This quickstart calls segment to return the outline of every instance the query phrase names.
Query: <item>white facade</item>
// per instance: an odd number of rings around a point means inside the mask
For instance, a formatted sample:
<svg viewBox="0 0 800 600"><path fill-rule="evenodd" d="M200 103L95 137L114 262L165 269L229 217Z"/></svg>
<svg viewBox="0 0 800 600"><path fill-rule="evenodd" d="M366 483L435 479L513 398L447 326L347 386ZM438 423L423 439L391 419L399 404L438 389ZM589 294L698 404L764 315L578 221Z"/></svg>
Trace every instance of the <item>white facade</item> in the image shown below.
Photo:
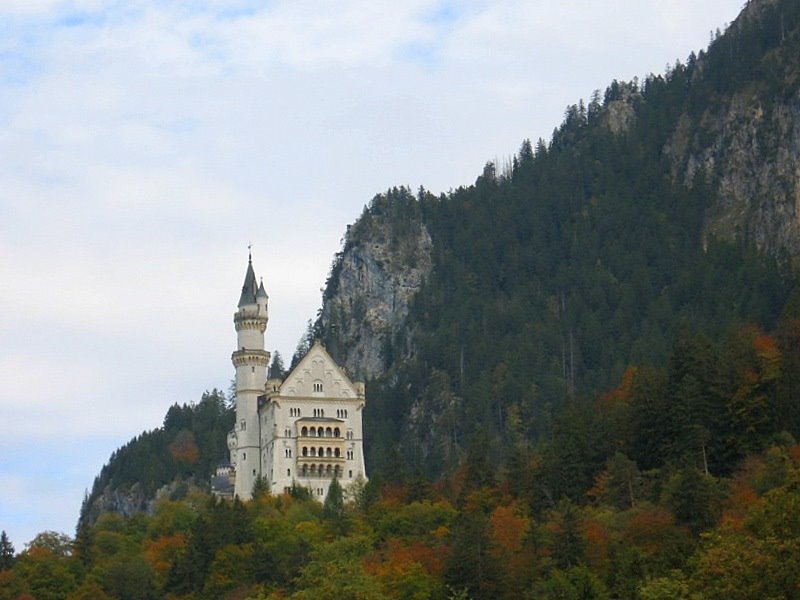
<svg viewBox="0 0 800 600"><path fill-rule="evenodd" d="M343 488L360 478L367 479L363 450L362 413L365 403L365 388L362 382L352 383L318 341L284 380L265 379L269 353L264 350L264 335L268 319L268 299L262 284L256 287L254 270L250 261L237 311L234 315L238 344L231 358L236 370L236 425L228 437L231 463L235 470L235 495L249 500L256 478L263 474L273 493L281 493L296 485L308 488L320 500L324 499L331 481L337 476Z"/></svg>

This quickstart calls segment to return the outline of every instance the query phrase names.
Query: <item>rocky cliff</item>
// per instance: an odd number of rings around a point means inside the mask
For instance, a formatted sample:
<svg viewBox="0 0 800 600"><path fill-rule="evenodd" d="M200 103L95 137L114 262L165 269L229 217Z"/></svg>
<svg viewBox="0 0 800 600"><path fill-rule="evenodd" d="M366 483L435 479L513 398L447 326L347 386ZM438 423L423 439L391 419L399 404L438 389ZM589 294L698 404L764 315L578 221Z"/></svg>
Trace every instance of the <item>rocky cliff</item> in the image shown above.
<svg viewBox="0 0 800 600"><path fill-rule="evenodd" d="M686 134L679 128L676 132L675 147L679 150L673 155L683 173L684 184L691 185L696 175L701 172L714 191L714 198L707 212L706 235L727 238L739 238L755 244L760 249L775 255L784 252L796 259L800 256L800 94L785 101L771 103L755 95L737 94L715 116L709 112L703 115L700 128L694 136L708 139L704 147L692 152L681 152L681 139Z"/></svg>
<svg viewBox="0 0 800 600"><path fill-rule="evenodd" d="M419 205L406 189L400 188L376 197L355 224L348 228L343 249L336 257L326 288L320 323L327 346L338 362L357 378L373 378L383 373L388 363L403 356L392 356L388 353L406 355L411 352L411 336L404 326L411 302L432 269L432 241L419 213Z"/></svg>
<svg viewBox="0 0 800 600"><path fill-rule="evenodd" d="M142 513L150 515L154 514L157 503L164 498L171 500L180 500L192 493L207 493L207 487L198 485L195 481L178 478L158 488L154 493L147 490L144 484L137 482L130 486L117 487L110 484L106 485L101 492L93 491L91 498L87 498L81 512L81 522L93 523L102 515L106 513L115 513L127 518L138 513Z"/></svg>
<svg viewBox="0 0 800 600"><path fill-rule="evenodd" d="M792 26L797 9L775 0L750 1L736 20L697 61L690 84L701 91L694 96L703 98L702 108L689 104L677 122L674 133L665 148L675 182L692 186L699 174L711 188L712 196L706 211L705 235L746 241L775 256L784 255L800 260L800 68L797 58L800 47L797 28Z"/></svg>

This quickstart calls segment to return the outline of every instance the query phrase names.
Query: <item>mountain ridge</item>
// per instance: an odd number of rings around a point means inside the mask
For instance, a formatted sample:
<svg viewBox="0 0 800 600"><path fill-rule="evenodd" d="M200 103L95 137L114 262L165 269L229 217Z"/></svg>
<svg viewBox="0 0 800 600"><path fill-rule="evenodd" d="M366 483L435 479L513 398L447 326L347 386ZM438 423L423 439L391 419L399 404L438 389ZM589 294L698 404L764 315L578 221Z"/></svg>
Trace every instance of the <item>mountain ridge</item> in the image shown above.
<svg viewBox="0 0 800 600"><path fill-rule="evenodd" d="M534 439L546 432L557 406L572 396L590 397L615 384L630 364L657 365L666 361L679 331L695 331L719 340L736 326L751 322L772 329L796 282L794 268L800 253L800 94L798 72L800 7L788 1L763 0L748 3L738 18L703 51L642 82L612 82L604 93L569 107L549 143L525 141L504 173L489 162L474 184L439 196L397 188L375 198L346 236L338 261L346 264L352 251L378 248L384 263L392 253L388 244L361 244L358 222L383 220L385 227L403 230L403 215L413 215L431 237L432 268L410 301L408 316L373 326L381 361L372 356L372 449L379 464L390 465L396 452L431 475L458 464L478 423L489 428L493 456L502 465L509 450L508 414L517 413L534 422L525 431ZM360 303L388 306L392 298L366 296L339 286L340 271L331 269L316 330L352 372L363 369L347 340L337 339L338 326L327 306Z"/></svg>

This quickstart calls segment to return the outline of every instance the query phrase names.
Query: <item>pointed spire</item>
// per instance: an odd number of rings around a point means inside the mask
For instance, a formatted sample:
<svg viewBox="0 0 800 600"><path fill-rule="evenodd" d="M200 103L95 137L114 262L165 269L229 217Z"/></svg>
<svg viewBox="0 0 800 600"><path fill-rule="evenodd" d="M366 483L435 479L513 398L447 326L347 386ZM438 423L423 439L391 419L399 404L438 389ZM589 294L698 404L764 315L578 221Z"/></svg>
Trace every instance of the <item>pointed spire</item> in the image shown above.
<svg viewBox="0 0 800 600"><path fill-rule="evenodd" d="M247 271L238 305L239 308L248 305L252 305L256 304L256 297L258 290L256 282L256 277L253 269L251 252L249 252L249 257ZM251 245L247 247L250 249Z"/></svg>
<svg viewBox="0 0 800 600"><path fill-rule="evenodd" d="M263 277L262 277L256 294L256 298L268 298L268 296L265 290L263 282Z"/></svg>

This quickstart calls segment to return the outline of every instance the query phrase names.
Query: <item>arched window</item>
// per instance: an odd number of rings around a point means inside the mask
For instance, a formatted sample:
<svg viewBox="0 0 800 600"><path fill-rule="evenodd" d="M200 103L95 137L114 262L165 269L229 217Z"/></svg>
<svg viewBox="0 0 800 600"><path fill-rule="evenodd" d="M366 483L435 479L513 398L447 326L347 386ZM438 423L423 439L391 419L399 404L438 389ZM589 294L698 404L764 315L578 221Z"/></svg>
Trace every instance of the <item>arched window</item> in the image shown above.
<svg viewBox="0 0 800 600"><path fill-rule="evenodd" d="M318 437L323 437L324 433L324 430L321 426L317 431Z"/></svg>
<svg viewBox="0 0 800 600"><path fill-rule="evenodd" d="M332 455L332 450L331 448L327 448L326 451L326 455L327 457L331 457Z"/></svg>
<svg viewBox="0 0 800 600"><path fill-rule="evenodd" d="M310 435L311 437L315 437L317 435L317 431L315 427L311 427L310 430Z"/></svg>
<svg viewBox="0 0 800 600"><path fill-rule="evenodd" d="M317 456L316 455L316 448L312 447L310 450L310 455L313 457Z"/></svg>
<svg viewBox="0 0 800 600"><path fill-rule="evenodd" d="M301 430L301 435L305 437L306 436L308 435L308 428L304 426Z"/></svg>
<svg viewBox="0 0 800 600"><path fill-rule="evenodd" d="M337 426L337 428L334 428L333 433L334 433L334 437L338 438L339 436L340 438L340 430Z"/></svg>
<svg viewBox="0 0 800 600"><path fill-rule="evenodd" d="M318 456L323 457L324 455L324 448L320 447L319 449L318 447Z"/></svg>
<svg viewBox="0 0 800 600"><path fill-rule="evenodd" d="M306 476L307 474L308 468L307 470L307 465L303 465L301 468L301 472L302 476Z"/></svg>
<svg viewBox="0 0 800 600"><path fill-rule="evenodd" d="M328 426L325 430L325 436L327 437L331 437L333 432L332 433L332 429L329 427Z"/></svg>
<svg viewBox="0 0 800 600"><path fill-rule="evenodd" d="M340 449L338 448L337 447L334 451L334 455L336 458L340 457Z"/></svg>
<svg viewBox="0 0 800 600"><path fill-rule="evenodd" d="M308 455L308 449L307 447L303 447L302 450L302 455L303 457L307 457Z"/></svg>
<svg viewBox="0 0 800 600"><path fill-rule="evenodd" d="M340 477L341 471L341 470L338 464L334 468L334 473L337 478Z"/></svg>

